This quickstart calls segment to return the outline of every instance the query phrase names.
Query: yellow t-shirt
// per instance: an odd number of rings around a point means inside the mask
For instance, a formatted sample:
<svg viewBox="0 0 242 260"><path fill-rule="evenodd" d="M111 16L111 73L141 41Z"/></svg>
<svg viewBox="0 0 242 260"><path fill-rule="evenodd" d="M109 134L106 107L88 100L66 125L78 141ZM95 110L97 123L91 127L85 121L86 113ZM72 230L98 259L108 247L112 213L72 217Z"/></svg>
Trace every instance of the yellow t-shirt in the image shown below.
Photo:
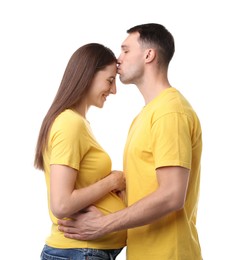
<svg viewBox="0 0 242 260"><path fill-rule="evenodd" d="M201 129L198 117L186 99L174 88L168 88L144 107L140 113L134 120L130 128L124 152L124 172L126 173L127 191L127 201L129 206L156 190L158 186L155 169L164 166L181 166L190 169L190 176L189 183L185 205L183 209L177 212L172 213L148 225L128 230L127 251L128 260L145 260L149 259L156 260L201 260L201 253L196 226L197 205L198 201L200 181L200 162L202 147L202 138Z"/></svg>
<svg viewBox="0 0 242 260"><path fill-rule="evenodd" d="M83 117L71 110L67 109L57 117L52 126L50 133L47 152L44 154L45 174L48 196L49 213L52 223L51 233L46 241L47 245L58 248L85 248L108 249L113 249L120 248L126 245L126 231L114 232L96 240L90 241L82 241L65 238L62 232L58 231L57 219L52 213L50 209L50 164L59 164L66 165L79 171L76 182L76 189L88 186L98 181L108 175L111 170L111 160L109 156L98 143L92 133L89 123ZM115 193L111 192L94 204L94 205L105 214L108 214L126 208L123 202Z"/></svg>

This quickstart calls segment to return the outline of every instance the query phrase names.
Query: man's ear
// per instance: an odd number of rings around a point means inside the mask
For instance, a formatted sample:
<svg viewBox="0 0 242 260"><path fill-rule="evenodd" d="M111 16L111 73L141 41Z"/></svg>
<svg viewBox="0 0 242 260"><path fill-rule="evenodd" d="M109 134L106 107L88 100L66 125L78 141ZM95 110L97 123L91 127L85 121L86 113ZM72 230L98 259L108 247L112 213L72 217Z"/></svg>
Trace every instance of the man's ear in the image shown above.
<svg viewBox="0 0 242 260"><path fill-rule="evenodd" d="M146 55L145 60L147 63L151 62L155 59L156 55L156 53L154 49L147 49L146 51Z"/></svg>

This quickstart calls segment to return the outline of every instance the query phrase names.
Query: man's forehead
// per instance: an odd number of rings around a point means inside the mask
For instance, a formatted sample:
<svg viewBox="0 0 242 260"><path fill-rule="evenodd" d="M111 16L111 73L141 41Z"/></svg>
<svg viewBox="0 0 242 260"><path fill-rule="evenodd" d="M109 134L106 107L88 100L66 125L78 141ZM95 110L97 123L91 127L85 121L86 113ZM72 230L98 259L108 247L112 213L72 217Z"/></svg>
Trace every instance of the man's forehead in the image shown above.
<svg viewBox="0 0 242 260"><path fill-rule="evenodd" d="M139 33L133 33L129 34L123 42L121 46L122 49L128 48L129 46L138 44L138 41Z"/></svg>

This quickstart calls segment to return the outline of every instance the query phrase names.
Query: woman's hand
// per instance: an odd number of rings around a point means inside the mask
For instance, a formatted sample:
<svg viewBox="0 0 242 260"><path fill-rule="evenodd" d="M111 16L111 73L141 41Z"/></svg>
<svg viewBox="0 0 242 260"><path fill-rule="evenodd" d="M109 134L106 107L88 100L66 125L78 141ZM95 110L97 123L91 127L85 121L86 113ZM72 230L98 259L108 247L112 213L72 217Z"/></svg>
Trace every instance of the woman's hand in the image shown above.
<svg viewBox="0 0 242 260"><path fill-rule="evenodd" d="M113 191L116 192L124 190L126 187L126 182L124 174L122 171L113 170L109 176L113 179L112 182L113 180L114 187Z"/></svg>

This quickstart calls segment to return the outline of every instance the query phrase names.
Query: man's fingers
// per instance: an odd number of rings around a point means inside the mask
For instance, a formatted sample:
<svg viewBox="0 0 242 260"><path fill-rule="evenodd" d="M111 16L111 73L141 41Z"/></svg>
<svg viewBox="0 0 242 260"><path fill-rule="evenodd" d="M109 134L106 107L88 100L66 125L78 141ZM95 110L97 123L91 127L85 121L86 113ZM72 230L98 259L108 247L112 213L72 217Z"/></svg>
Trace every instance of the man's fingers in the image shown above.
<svg viewBox="0 0 242 260"><path fill-rule="evenodd" d="M86 209L86 212L95 212L101 214L102 214L100 210L95 207L95 206L92 205L90 206Z"/></svg>
<svg viewBox="0 0 242 260"><path fill-rule="evenodd" d="M77 234L63 233L65 234L63 235L67 238L81 240L86 240L84 239L78 234Z"/></svg>
<svg viewBox="0 0 242 260"><path fill-rule="evenodd" d="M80 240L85 240L85 238L86 238L84 234L80 235L79 233L78 235L78 229L74 228L74 227L58 226L59 231L63 232L65 237L68 238Z"/></svg>
<svg viewBox="0 0 242 260"><path fill-rule="evenodd" d="M78 233L76 229L77 228L63 226L61 225L58 226L59 231L66 233L72 233L73 234Z"/></svg>
<svg viewBox="0 0 242 260"><path fill-rule="evenodd" d="M59 231L63 232L65 237L68 238L80 240L84 240L84 237L79 234L78 235L78 231L77 229L72 227L58 226Z"/></svg>
<svg viewBox="0 0 242 260"><path fill-rule="evenodd" d="M58 220L58 230L64 233L64 237L74 239L81 240L92 240L97 238L102 235L97 232L97 231L99 227L98 223L96 223L98 218L99 217L103 216L103 213L98 209L94 206L90 206L85 209L85 213L84 210L83 210L77 214L71 216L71 219L62 219Z"/></svg>
<svg viewBox="0 0 242 260"><path fill-rule="evenodd" d="M58 225L72 227L74 226L74 221L73 220L69 220L59 219L58 221Z"/></svg>

